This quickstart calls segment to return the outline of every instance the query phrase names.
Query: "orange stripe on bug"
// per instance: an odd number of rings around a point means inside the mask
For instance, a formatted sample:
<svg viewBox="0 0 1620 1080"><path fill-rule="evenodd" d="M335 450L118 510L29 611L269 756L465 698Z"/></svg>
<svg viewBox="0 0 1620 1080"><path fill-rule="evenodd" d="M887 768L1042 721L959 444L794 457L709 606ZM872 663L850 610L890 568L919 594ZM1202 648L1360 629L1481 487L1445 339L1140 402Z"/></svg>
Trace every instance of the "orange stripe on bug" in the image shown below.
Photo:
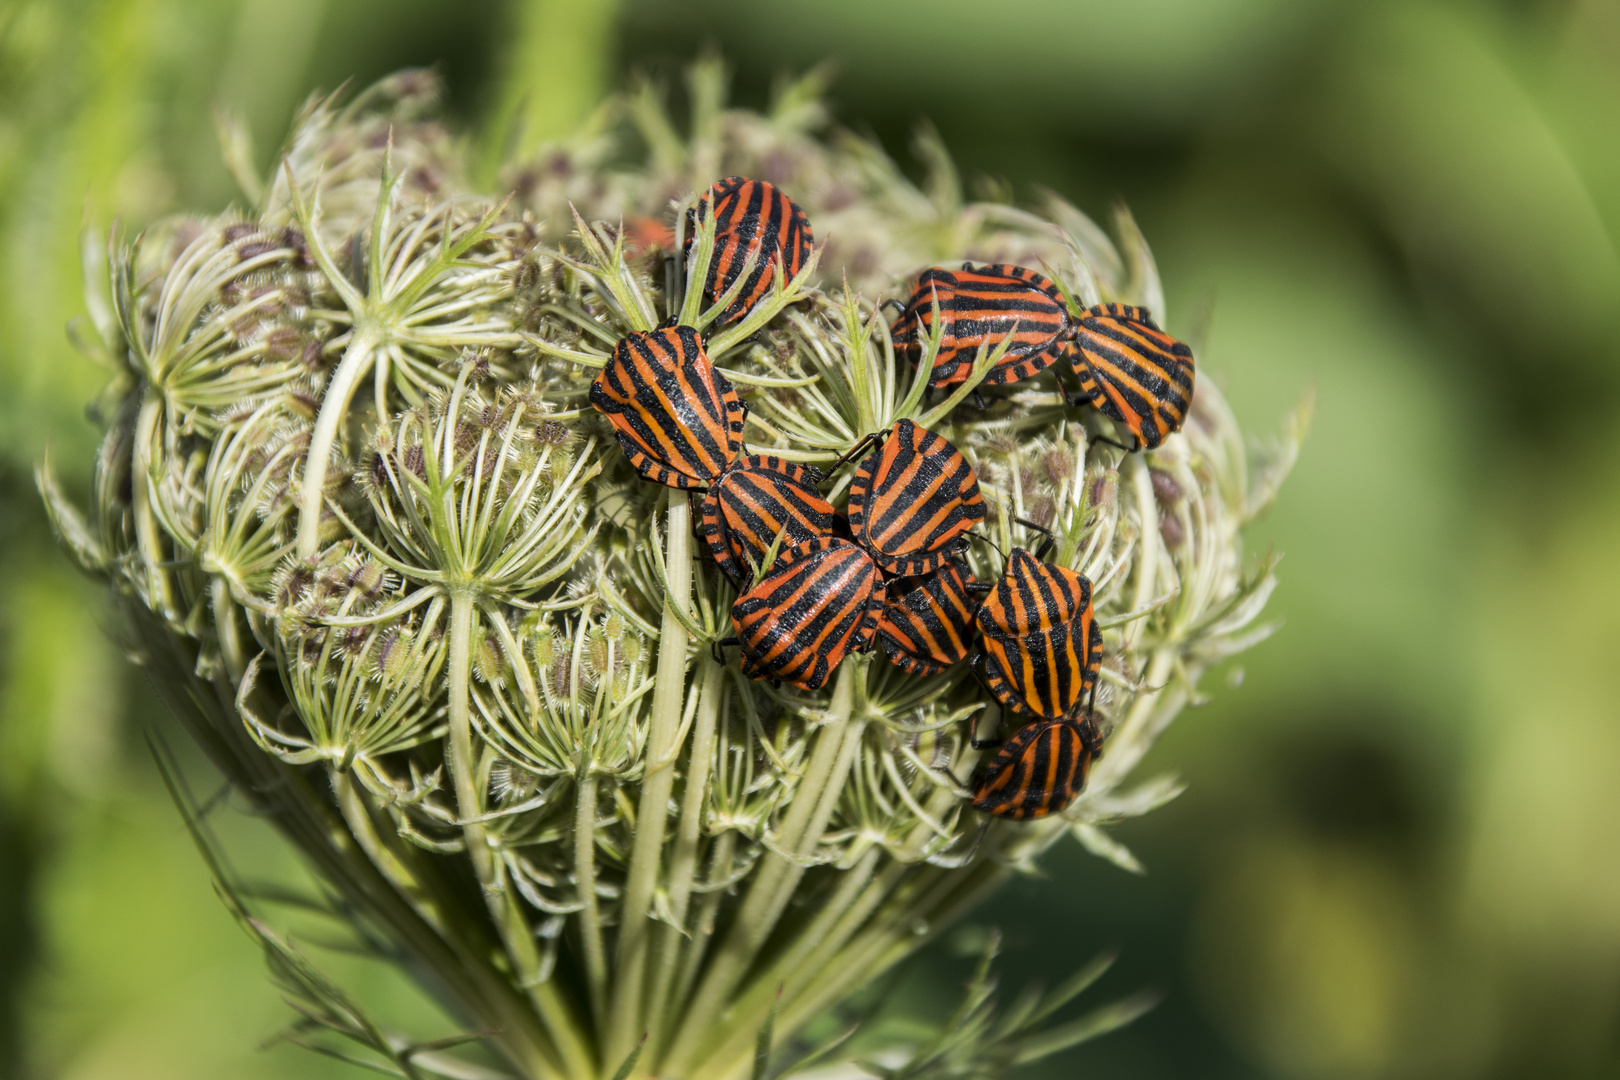
<svg viewBox="0 0 1620 1080"><path fill-rule="evenodd" d="M847 516L853 537L870 551L885 573L894 576L914 576L936 570L966 543L964 535L985 517L985 506L974 469L950 441L903 418L887 431L879 448L863 459L851 481Z"/></svg>
<svg viewBox="0 0 1620 1080"><path fill-rule="evenodd" d="M979 267L966 264L956 272L938 266L923 272L912 295L890 328L897 349L918 360L935 325L935 306L943 337L929 377L930 386L946 386L966 381L981 347L987 354L996 350L1009 335L1013 343L981 382L987 387L1025 380L1071 354L1075 324L1060 290L1047 278L1027 268L1002 263Z"/></svg>
<svg viewBox="0 0 1620 1080"><path fill-rule="evenodd" d="M612 423L623 451L635 471L645 479L676 488L707 487L716 481L742 448L746 411L732 385L711 364L695 328L679 326L628 335L618 342L609 361L591 383L590 403Z"/></svg>
<svg viewBox="0 0 1620 1080"><path fill-rule="evenodd" d="M1160 329L1145 309L1116 303L1093 306L1079 319L1075 333L1076 356L1074 366L1081 379L1081 393L1075 403L1088 402L1127 429L1143 448L1155 448L1184 424L1194 390L1195 364L1191 348Z"/></svg>
<svg viewBox="0 0 1620 1080"><path fill-rule="evenodd" d="M785 282L800 273L814 246L813 232L803 210L774 184L736 175L713 184L690 213L685 255L689 258L698 223L713 216L716 226L715 244L704 285L704 295L710 305L725 294L747 270L748 276L739 293L716 321L717 327L741 319L772 290L777 264L781 265Z"/></svg>
<svg viewBox="0 0 1620 1080"><path fill-rule="evenodd" d="M752 576L753 568L762 561L781 532L786 531L781 546L784 550L814 538L833 535L834 508L822 497L816 486L822 475L813 467L762 454L739 457L710 489L702 504L699 531L720 568L736 581Z"/></svg>
<svg viewBox="0 0 1620 1080"><path fill-rule="evenodd" d="M1101 662L1102 637L1095 618L1090 581L1078 572L1037 559L1025 549L1014 548L1004 573L991 589L975 618L984 638L974 667L979 677L997 701L1010 711L1053 721L1072 713L1095 688Z"/></svg>
<svg viewBox="0 0 1620 1080"><path fill-rule="evenodd" d="M976 583L971 571L959 560L952 559L932 574L889 583L888 600L878 625L878 637L886 656L903 670L922 677L937 674L967 657L975 637L975 616L979 602L972 588Z"/></svg>
<svg viewBox="0 0 1620 1080"><path fill-rule="evenodd" d="M848 653L866 651L872 647L885 596L884 582L871 558L857 545L831 537L807 541L781 553L763 579L734 602L730 614L741 651L742 671L752 679L785 682L809 691L821 688Z"/></svg>
<svg viewBox="0 0 1620 1080"><path fill-rule="evenodd" d="M1101 753L1102 744L1093 719L1086 717L1078 719L1065 718L1030 724L1016 731L974 777L971 803L978 809L995 816L1019 820L1033 820L1064 811L1083 791L1092 761Z"/></svg>

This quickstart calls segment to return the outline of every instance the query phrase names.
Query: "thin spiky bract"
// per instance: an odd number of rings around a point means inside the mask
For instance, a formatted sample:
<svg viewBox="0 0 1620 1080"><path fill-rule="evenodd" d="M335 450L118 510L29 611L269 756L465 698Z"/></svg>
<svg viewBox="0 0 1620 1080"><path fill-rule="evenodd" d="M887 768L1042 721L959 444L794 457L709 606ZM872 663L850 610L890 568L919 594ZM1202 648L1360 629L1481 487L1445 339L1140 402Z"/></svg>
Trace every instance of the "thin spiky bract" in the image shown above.
<svg viewBox="0 0 1620 1080"><path fill-rule="evenodd" d="M648 87L608 104L587 131L507 170L511 200L466 193L456 150L428 117L431 79L398 75L346 106L315 100L249 213L166 221L135 242L114 239L98 347L124 361L123 404L107 431L88 520L43 472L40 488L73 556L112 582L144 664L214 764L304 852L370 934L380 934L516 1076L736 1078L944 928L1067 833L1130 869L1135 859L1099 827L1173 798L1173 779L1122 786L1155 738L1196 694L1200 673L1266 634L1253 624L1273 585L1272 559L1244 568L1238 530L1269 503L1303 435L1303 411L1282 441L1253 458L1212 380L1201 379L1186 428L1155 451L1121 457L1107 420L1067 407L1056 373L991 392L992 410L960 406L1000 355L989 353L943 402L924 395L933 339L917 371L898 357L876 304L922 266L966 259L1043 267L1076 303L1164 304L1147 246L1122 214L1123 257L1089 219L1053 196L1037 211L963 200L947 157L927 141L932 178L919 190L873 145L822 128L812 82L791 86L768 115L722 109L718 66L694 69L692 133L679 136ZM848 659L823 693L772 689L712 660L710 645L729 634L733 585L696 555L688 500L638 481L585 398L616 339L674 316L705 331L733 299L680 291L681 279L701 281L715 238L703 222L683 274L638 245L635 217L675 223L714 177L761 175L789 190L828 240L802 272L708 341L708 354L748 401L751 450L826 466L866 434L908 417L950 439L975 465L990 512L981 532L1003 551L1040 540L1021 520L1051 528L1058 561L1089 576L1106 647L1098 711L1108 742L1083 795L1063 813L1034 823L990 822L968 808L969 722L987 735L1000 721L963 665L920 680L870 656ZM271 932L243 917L308 1004L299 1039L318 1027L357 1042L385 1073L455 1072L447 1049L385 1035ZM951 1061L985 1076L1094 1030L994 1027L982 1000L971 999L956 1033L893 1075L932 1076ZM615 167L627 120L650 151L638 167ZM976 543L967 557L981 581L1000 574L999 555Z"/></svg>

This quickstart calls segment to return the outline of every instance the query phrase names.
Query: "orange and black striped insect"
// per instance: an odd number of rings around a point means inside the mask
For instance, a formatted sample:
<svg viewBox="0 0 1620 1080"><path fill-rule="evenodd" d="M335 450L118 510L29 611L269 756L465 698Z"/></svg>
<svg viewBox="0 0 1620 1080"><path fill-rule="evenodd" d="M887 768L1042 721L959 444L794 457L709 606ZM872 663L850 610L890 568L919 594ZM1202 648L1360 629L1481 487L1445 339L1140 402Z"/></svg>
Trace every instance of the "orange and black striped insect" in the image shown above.
<svg viewBox="0 0 1620 1080"><path fill-rule="evenodd" d="M676 326L643 333L632 333L618 342L610 359L592 383L590 401L614 425L621 447L634 469L646 480L682 489L711 486L742 449L746 410L729 381L712 367L695 328Z"/></svg>
<svg viewBox="0 0 1620 1080"><path fill-rule="evenodd" d="M896 348L918 360L933 329L935 304L942 327L941 344L930 375L930 387L951 385L967 380L980 347L993 352L1010 334L1014 342L981 382L986 387L1026 380L1060 360L1072 356L1075 324L1061 292L1047 277L1026 268L1000 263L977 268L966 262L958 272L936 267L923 272L910 299L890 328Z"/></svg>
<svg viewBox="0 0 1620 1080"><path fill-rule="evenodd" d="M784 682L808 690L820 689L848 653L867 651L872 645L885 598L885 586L874 562L861 547L836 538L824 537L808 541L780 553L766 576L733 604L731 614L736 637L717 644L740 644L742 671L751 678Z"/></svg>
<svg viewBox="0 0 1620 1080"><path fill-rule="evenodd" d="M1069 807L1083 789L1092 760L1100 753L1102 741L1091 717L1063 718L1028 724L1014 733L974 778L971 802L976 808L996 816L1020 820L1041 818Z"/></svg>
<svg viewBox="0 0 1620 1080"><path fill-rule="evenodd" d="M1040 560L1024 548L1013 548L1005 572L991 590L975 616L983 637L975 668L994 697L1009 711L1051 721L1074 715L1087 693L1094 695L1102 657L1102 635L1096 621L1089 580L1081 573Z"/></svg>
<svg viewBox="0 0 1620 1080"><path fill-rule="evenodd" d="M750 576L785 529L781 551L811 539L832 535L835 510L816 489L822 474L812 466L787 461L773 456L753 455L737 458L711 488L702 503L699 531L721 569L736 581Z"/></svg>
<svg viewBox="0 0 1620 1080"><path fill-rule="evenodd" d="M1073 404L1089 403L1128 429L1141 447L1155 448L1184 424L1193 391L1195 367L1190 347L1160 330L1145 309L1121 304L1103 304L1088 309L1078 322L1074 337L1081 358L1074 366L1081 379L1081 390Z"/></svg>
<svg viewBox="0 0 1620 1080"><path fill-rule="evenodd" d="M749 274L735 298L715 322L721 326L743 317L772 289L776 263L781 262L785 282L800 272L815 243L811 227L801 208L770 182L735 176L714 183L690 214L686 246L688 258L697 224L713 214L716 225L716 237L703 291L709 304L725 295L746 269Z"/></svg>
<svg viewBox="0 0 1620 1080"><path fill-rule="evenodd" d="M882 445L859 464L850 487L847 511L852 535L870 551L880 567L890 576L915 576L936 570L965 544L964 534L985 517L986 510L974 469L951 442L903 418L882 436ZM880 436L869 436L852 454Z"/></svg>
<svg viewBox="0 0 1620 1080"><path fill-rule="evenodd" d="M959 560L951 559L930 575L889 583L888 598L878 625L878 639L887 657L901 669L917 676L931 676L968 657L975 635L974 618L980 602L978 594L989 587L976 582L970 570Z"/></svg>

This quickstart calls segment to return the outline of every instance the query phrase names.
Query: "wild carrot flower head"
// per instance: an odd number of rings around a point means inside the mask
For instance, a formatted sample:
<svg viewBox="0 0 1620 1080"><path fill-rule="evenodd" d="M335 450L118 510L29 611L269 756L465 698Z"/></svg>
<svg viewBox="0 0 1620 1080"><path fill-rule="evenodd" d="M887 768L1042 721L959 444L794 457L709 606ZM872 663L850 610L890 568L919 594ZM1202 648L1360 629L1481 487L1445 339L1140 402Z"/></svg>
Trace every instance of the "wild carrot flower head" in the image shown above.
<svg viewBox="0 0 1620 1080"><path fill-rule="evenodd" d="M966 200L944 151L925 141L930 177L916 186L874 145L828 129L810 83L789 88L765 114L723 108L717 67L695 69L691 130L679 133L647 90L616 100L588 130L504 170L495 199L468 189L458 147L432 118L433 79L406 72L344 104L325 98L308 106L273 177L244 176L250 210L161 222L135 240L115 236L91 287L101 342L124 366L86 518L41 474L49 510L76 559L111 582L141 659L218 768L303 851L369 935L380 934L515 1075L570 1077L736 1077L861 989L1067 835L1129 869L1135 859L1102 828L1174 797L1174 779L1131 780L1134 767L1213 666L1266 634L1255 622L1273 585L1271 559L1245 563L1239 530L1268 504L1293 459L1304 418L1277 444L1248 448L1213 379L1201 376L1178 431L1143 450L1105 409L1074 403L1079 375L1061 363L1012 382L990 378L1009 346L967 348L959 380L929 382L945 340L936 326L898 343L883 300L907 301L925 268L1000 265L1035 269L1066 317L1110 303L1146 309L1162 327L1166 303L1147 245L1123 211L1109 234L1055 195L1030 208ZM738 406L743 454L769 456L836 519L849 508L859 442L905 421L949 444L974 480L973 535L951 550L963 582L996 583L1017 548L1086 579L1100 648L1087 728L1102 744L1082 790L1037 821L988 816L972 805L986 740L1026 722L988 690L971 657L903 670L871 638L839 658L820 688L749 678L736 658L734 604L801 551L770 529L727 576L698 532L705 493L647 482L590 392L623 341L681 325ZM397 1075L458 1075L450 1050L383 1032L255 915L227 880L225 892L309 1017L295 1032L337 1031ZM788 194L815 230L795 259L727 237L723 204L698 204L713 181L752 177ZM1027 1019L994 1029L977 998L943 1044L917 1052L907 1076L1027 1058L1039 1041ZM859 522L827 546L865 560ZM888 574L883 595L902 598L919 578Z"/></svg>

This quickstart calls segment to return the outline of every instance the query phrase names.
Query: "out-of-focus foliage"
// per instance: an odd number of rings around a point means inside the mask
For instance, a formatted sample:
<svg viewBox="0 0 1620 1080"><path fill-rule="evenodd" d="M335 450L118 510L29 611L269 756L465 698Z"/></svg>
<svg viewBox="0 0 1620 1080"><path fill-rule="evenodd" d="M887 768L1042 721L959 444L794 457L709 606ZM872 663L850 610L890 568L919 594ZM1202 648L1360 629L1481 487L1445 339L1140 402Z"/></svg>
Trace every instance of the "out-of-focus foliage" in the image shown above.
<svg viewBox="0 0 1620 1080"><path fill-rule="evenodd" d="M1149 869L1142 879L1078 857L1003 893L979 917L1004 928L1007 983L1070 970L1104 943L1121 945L1120 981L1159 984L1166 1001L1130 1029L1041 1066L1047 1075L1354 1077L1576 1077L1613 1073L1620 1002L1619 699L1620 457L1615 451L1620 300L1620 5L1592 0L1527 4L1382 0L1046 0L1009 7L955 0L759 5L737 0L623 0L601 71L673 72L709 43L736 65L737 97L762 101L777 72L834 59L837 114L903 150L919 118L930 117L967 171L1003 179L1023 198L1045 183L1097 213L1122 195L1153 238L1171 296L1170 329L1206 343L1199 360L1251 427L1265 424L1314 382L1317 421L1285 502L1260 532L1287 554L1274 604L1290 627L1250 657L1245 688L1186 718L1154 753L1191 785L1176 805L1118 831ZM570 26L569 12L524 23L508 4L297 0L14 0L0 15L0 372L0 444L7 453L0 522L5 687L0 725L0 978L21 1004L0 1026L4 1054L46 1076L314 1076L308 1058L243 1053L279 1016L253 949L217 905L124 717L149 705L98 637L94 599L48 552L23 471L45 442L92 437L74 418L101 378L60 333L77 308L80 219L140 221L173 205L221 205L231 194L212 139L210 105L221 98L250 117L263 161L304 89L442 58L463 117L497 116L504 70L545 78L501 59L518 26ZM971 968L941 949L904 986L910 1011L945 1015ZM575 55L540 43L528 56Z"/></svg>

